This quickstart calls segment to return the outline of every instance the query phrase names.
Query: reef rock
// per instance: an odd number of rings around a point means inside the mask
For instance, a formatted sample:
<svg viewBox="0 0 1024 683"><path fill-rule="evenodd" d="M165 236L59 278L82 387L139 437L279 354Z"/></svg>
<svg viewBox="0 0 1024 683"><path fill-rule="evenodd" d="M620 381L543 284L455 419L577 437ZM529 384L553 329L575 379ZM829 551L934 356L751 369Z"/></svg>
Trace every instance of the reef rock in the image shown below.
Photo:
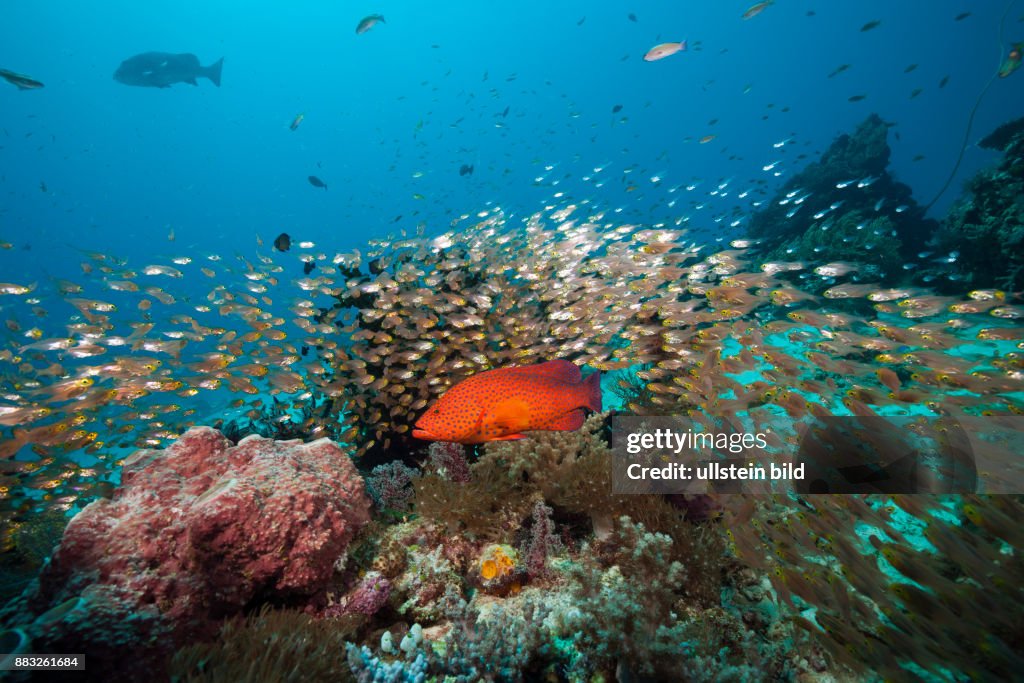
<svg viewBox="0 0 1024 683"><path fill-rule="evenodd" d="M914 255L937 226L933 221L924 219L924 210L915 203L908 186L893 179L887 170L891 153L886 139L889 125L873 113L850 135L840 135L821 158L790 179L763 209L752 217L747 234L758 240L764 257L771 260L856 261L872 266L874 271L863 273L872 279L893 279L900 276L900 265Z"/></svg>
<svg viewBox="0 0 1024 683"><path fill-rule="evenodd" d="M966 184L967 195L953 205L937 234L934 243L937 254L944 262L930 270L936 276L954 272L960 281L958 287L961 291L965 284L977 288L994 287L1011 291L1024 291L1024 118L1002 125L979 144L1004 151L1001 161L993 167L982 170Z"/></svg>
<svg viewBox="0 0 1024 683"><path fill-rule="evenodd" d="M156 622L149 632L166 631L173 645L213 635L222 619L238 613L254 600L296 602L323 589L357 530L369 520L370 503L362 480L350 459L331 440L323 439L307 444L248 436L234 446L219 432L207 427L193 428L165 450L139 450L125 461L121 486L111 498L94 501L71 520L49 564L43 570L36 593L28 597L24 611L37 615L76 598L73 624L87 623L95 607L109 621L108 612L116 606L127 620L146 613ZM50 619L44 632L28 634L31 639L60 642L66 651L95 652L106 638L101 630L72 629L80 638L69 643L63 619ZM89 597L97 592L117 594L117 599L93 606Z"/></svg>
<svg viewBox="0 0 1024 683"><path fill-rule="evenodd" d="M1008 122L1001 125L977 143L980 148L992 149L999 151L1010 151L1011 145L1019 143L1024 139L1024 117L1022 117Z"/></svg>

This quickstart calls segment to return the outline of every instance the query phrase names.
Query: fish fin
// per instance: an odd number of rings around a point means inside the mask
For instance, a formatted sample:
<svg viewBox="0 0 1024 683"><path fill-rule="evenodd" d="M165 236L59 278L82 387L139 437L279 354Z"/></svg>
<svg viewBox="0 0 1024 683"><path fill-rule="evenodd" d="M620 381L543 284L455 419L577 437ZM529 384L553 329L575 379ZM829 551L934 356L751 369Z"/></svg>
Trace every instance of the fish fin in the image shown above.
<svg viewBox="0 0 1024 683"><path fill-rule="evenodd" d="M551 431L575 431L581 428L584 422L584 411L581 409L576 409L556 419L543 428Z"/></svg>
<svg viewBox="0 0 1024 683"><path fill-rule="evenodd" d="M520 399L510 399L497 404L489 413L484 420L484 422L505 432L516 433L525 429L529 426L529 419L530 415L529 404Z"/></svg>
<svg viewBox="0 0 1024 683"><path fill-rule="evenodd" d="M588 376L581 384L584 391L583 397L585 406L596 413L602 412L603 406L601 385L600 380L601 376L601 372L596 372Z"/></svg>
<svg viewBox="0 0 1024 683"><path fill-rule="evenodd" d="M549 361L540 364L506 369L512 372L518 371L537 376L537 375L553 379L570 384L578 384L581 380L581 373L579 367L573 363L565 360L558 359Z"/></svg>
<svg viewBox="0 0 1024 683"><path fill-rule="evenodd" d="M216 62L205 69L205 74L207 78L213 82L215 86L220 87L221 83L221 75L224 59L223 57Z"/></svg>
<svg viewBox="0 0 1024 683"><path fill-rule="evenodd" d="M490 441L502 441L519 440L527 437L523 434L510 434L507 435L490 439Z"/></svg>

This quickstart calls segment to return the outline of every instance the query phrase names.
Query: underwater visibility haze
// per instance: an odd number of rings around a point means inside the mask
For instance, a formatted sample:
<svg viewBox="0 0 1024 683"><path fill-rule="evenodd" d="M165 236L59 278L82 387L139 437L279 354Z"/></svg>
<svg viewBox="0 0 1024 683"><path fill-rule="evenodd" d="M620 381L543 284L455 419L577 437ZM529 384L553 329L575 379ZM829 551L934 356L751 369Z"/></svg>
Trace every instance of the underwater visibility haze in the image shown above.
<svg viewBox="0 0 1024 683"><path fill-rule="evenodd" d="M1024 1L600 3L180 3L163 2L9 3L0 35L0 667L11 680L198 681L1004 681L1024 670L1021 520L1024 513L1024 87Z"/></svg>

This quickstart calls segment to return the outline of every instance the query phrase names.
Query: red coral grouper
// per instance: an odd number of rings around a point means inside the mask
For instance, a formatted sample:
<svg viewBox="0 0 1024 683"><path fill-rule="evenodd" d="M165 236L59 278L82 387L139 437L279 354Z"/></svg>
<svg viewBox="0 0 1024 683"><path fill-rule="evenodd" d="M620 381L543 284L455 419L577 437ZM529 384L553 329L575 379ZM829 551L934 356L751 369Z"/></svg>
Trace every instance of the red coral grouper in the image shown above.
<svg viewBox="0 0 1024 683"><path fill-rule="evenodd" d="M598 413L603 409L599 372L582 381L580 369L568 360L554 360L536 365L496 369L473 375L452 387L416 422L413 436L420 439L471 444L524 438L522 432L535 430L570 431L579 429L584 421L584 407Z"/></svg>

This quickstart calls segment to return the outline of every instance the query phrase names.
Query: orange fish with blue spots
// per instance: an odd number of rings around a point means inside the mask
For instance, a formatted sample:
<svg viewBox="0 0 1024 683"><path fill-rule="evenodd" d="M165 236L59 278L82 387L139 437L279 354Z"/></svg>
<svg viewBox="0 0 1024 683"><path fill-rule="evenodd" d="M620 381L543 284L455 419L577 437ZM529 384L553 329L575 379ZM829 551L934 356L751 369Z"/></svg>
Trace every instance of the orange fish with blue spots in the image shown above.
<svg viewBox="0 0 1024 683"><path fill-rule="evenodd" d="M583 424L586 410L599 412L603 409L599 372L582 379L579 367L569 361L554 360L536 365L495 369L476 374L451 387L418 420L412 433L415 438L432 441L443 441L471 444L524 438L524 431L571 431L579 429Z"/></svg>

